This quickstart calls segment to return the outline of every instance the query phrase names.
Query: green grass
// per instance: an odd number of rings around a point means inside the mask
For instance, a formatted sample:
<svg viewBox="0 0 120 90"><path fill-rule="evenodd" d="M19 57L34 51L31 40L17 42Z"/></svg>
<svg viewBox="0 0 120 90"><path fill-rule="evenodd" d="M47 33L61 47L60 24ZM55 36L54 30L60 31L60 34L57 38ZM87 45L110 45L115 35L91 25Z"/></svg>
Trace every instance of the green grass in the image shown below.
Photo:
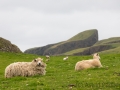
<svg viewBox="0 0 120 90"><path fill-rule="evenodd" d="M40 56L27 54L11 53L4 53L0 52L0 90L120 90L120 54L100 54L101 58L101 62L103 66L103 68L97 68L80 71L78 72L74 70L74 67L77 61L85 59L89 59L93 57L91 56L69 56L69 59L65 61L63 61L63 57L65 56L51 56L50 61L46 62L45 60L45 56ZM7 65L8 65L11 63L19 61L30 61L35 58L38 58L36 57L40 57L44 58L44 63L45 61L47 65L47 69L46 75L42 76L38 76L26 77L16 77L10 78L8 79L4 78L4 71Z"/></svg>
<svg viewBox="0 0 120 90"><path fill-rule="evenodd" d="M87 49L87 47L85 48L80 48L69 51L65 53L62 54L64 55L73 55L73 54L81 52L85 50L86 49Z"/></svg>
<svg viewBox="0 0 120 90"><path fill-rule="evenodd" d="M68 40L69 41L75 41L80 40L84 40L88 38L94 33L95 33L96 29L90 29L92 30L87 30L79 33Z"/></svg>

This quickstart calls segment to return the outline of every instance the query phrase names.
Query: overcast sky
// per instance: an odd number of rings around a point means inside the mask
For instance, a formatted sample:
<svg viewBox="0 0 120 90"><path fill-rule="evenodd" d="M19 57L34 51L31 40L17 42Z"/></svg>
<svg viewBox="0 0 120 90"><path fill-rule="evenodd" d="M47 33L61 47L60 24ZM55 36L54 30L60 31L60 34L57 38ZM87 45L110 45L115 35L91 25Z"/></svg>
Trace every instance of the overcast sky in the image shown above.
<svg viewBox="0 0 120 90"><path fill-rule="evenodd" d="M120 37L120 0L0 0L0 37L4 38L8 40L12 43L16 45L23 51L30 48L44 46L48 44L51 44L59 42L64 41L83 31L90 29L97 29L99 34L99 40L106 39L112 37Z"/></svg>

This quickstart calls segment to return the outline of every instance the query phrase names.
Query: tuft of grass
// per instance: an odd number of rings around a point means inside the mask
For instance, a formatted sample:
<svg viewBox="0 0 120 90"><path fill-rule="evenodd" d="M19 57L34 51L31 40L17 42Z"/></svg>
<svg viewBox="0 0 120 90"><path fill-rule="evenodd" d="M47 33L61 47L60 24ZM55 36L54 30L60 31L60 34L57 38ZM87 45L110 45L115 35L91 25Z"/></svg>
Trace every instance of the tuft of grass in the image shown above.
<svg viewBox="0 0 120 90"><path fill-rule="evenodd" d="M68 60L64 61L63 58L65 56L51 56L50 61L46 62L46 61L45 56L41 56L28 54L10 53L4 53L0 52L0 90L120 90L120 67L119 62L120 64L120 54L100 54L101 60L101 62L103 66L103 68L99 68L89 69L81 71L75 71L74 68L77 61L84 60L92 58L92 56L69 56ZM35 58L38 58L36 57L40 57L44 58L44 63L45 61L47 65L46 71L47 69L46 75L42 76L36 75L37 76L27 77L18 77L8 78L4 78L4 71L7 65L8 65L11 63L18 61L30 61Z"/></svg>

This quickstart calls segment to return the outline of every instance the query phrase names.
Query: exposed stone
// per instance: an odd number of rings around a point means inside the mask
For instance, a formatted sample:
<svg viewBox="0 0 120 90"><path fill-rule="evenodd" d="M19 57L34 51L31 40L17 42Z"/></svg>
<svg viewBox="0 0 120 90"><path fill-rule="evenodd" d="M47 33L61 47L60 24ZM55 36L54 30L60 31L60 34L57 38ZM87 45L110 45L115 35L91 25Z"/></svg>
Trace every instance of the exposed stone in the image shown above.
<svg viewBox="0 0 120 90"><path fill-rule="evenodd" d="M1 37L0 38L0 51L9 52L22 53L22 52L17 46L13 44L9 41Z"/></svg>

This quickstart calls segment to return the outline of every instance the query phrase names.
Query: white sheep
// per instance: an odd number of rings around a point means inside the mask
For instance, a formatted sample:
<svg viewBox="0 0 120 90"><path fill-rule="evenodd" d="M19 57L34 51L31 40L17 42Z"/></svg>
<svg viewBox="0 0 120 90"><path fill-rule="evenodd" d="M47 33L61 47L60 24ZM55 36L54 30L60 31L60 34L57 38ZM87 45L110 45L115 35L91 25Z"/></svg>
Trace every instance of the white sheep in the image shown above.
<svg viewBox="0 0 120 90"><path fill-rule="evenodd" d="M46 61L49 61L50 60L50 56L48 55L46 55Z"/></svg>
<svg viewBox="0 0 120 90"><path fill-rule="evenodd" d="M98 53L96 53L93 55L93 59L87 60L78 61L75 66L75 70L77 71L87 69L89 68L102 67L100 60L100 57Z"/></svg>
<svg viewBox="0 0 120 90"><path fill-rule="evenodd" d="M48 55L46 55L46 58L49 59L51 57Z"/></svg>
<svg viewBox="0 0 120 90"><path fill-rule="evenodd" d="M36 58L38 59L35 59L31 62L16 62L11 64L6 67L5 72L5 78L9 78L17 76L25 76L23 77L38 75L45 75L46 71L45 68L46 70L46 64L42 61L44 60L40 58Z"/></svg>
<svg viewBox="0 0 120 90"><path fill-rule="evenodd" d="M68 56L67 56L63 58L63 60L67 60L68 58Z"/></svg>

